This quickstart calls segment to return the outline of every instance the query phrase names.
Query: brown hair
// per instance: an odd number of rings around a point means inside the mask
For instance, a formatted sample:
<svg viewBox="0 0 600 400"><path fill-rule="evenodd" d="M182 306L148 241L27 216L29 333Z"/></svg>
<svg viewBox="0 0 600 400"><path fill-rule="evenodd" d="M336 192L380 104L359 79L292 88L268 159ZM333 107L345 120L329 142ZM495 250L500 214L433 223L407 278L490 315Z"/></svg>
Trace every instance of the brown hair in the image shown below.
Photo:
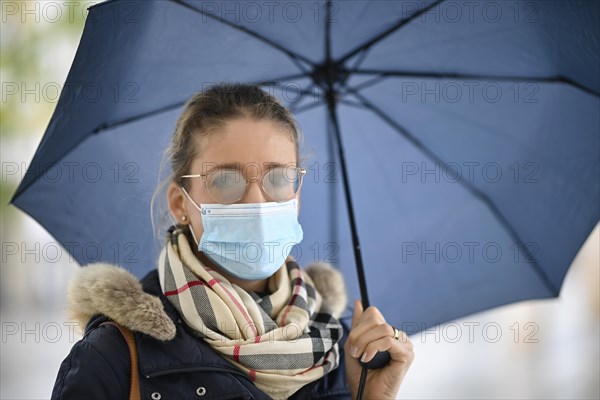
<svg viewBox="0 0 600 400"><path fill-rule="evenodd" d="M177 120L171 143L165 150L161 163L159 174L159 182L156 189L151 198L151 218L154 231L158 238L165 237L160 232L160 228L168 218L169 210L157 210L160 215L160 219L157 228L154 222L154 214L156 197L166 189L170 183L174 182L189 190L189 180L180 178L181 175L190 174L190 165L202 150L203 138L217 131L233 119L246 117L255 120L267 119L280 125L289 135L296 148L296 161L300 163L299 151L301 136L300 128L292 114L276 97L262 89L259 85L233 82L221 82L193 95L186 103L182 112ZM171 174L161 182L160 178L163 174L166 160L170 163Z"/></svg>

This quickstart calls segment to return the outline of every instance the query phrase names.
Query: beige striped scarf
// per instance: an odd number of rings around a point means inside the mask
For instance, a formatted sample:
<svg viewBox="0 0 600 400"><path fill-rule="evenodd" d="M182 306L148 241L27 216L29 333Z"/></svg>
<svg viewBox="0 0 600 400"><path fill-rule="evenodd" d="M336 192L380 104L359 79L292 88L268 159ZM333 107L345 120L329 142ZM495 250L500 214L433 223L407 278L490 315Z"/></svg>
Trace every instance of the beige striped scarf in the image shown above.
<svg viewBox="0 0 600 400"><path fill-rule="evenodd" d="M168 232L167 243L161 252L158 266L160 283L163 292L178 311L189 327L212 347L246 374L257 387L275 399L287 398L308 383L317 380L339 365L339 340L342 334L342 325L327 309L309 276L302 270L292 257L288 258L282 267L268 279L269 295L260 296L253 292L247 292L240 287L229 282L224 276L202 264L193 253L183 227L172 226Z"/></svg>

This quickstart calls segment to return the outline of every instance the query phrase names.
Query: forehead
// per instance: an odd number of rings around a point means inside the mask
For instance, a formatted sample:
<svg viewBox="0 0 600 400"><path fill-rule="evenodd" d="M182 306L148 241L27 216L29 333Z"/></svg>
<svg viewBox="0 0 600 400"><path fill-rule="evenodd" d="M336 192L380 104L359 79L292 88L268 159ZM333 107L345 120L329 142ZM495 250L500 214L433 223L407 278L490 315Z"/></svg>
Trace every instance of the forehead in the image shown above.
<svg viewBox="0 0 600 400"><path fill-rule="evenodd" d="M202 165L242 164L240 165L250 164L267 165L272 163L290 165L296 163L296 148L288 131L276 123L266 120L256 121L244 118L229 121L223 128L216 130L203 138L200 151L192 165L192 171L206 170Z"/></svg>

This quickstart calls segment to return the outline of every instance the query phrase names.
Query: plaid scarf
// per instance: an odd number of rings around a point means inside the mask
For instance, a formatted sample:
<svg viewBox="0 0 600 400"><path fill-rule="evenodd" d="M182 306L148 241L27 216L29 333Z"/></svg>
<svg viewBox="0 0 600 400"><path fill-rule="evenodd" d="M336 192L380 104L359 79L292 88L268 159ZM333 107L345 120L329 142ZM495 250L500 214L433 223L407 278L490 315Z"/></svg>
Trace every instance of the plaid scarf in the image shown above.
<svg viewBox="0 0 600 400"><path fill-rule="evenodd" d="M260 296L254 292L248 292L227 280L224 276L202 264L191 250L188 238L181 227L172 226L168 231L168 240L160 255L158 267L162 291L178 311L189 327L212 347L246 374L257 387L272 397L278 399L287 398L308 383L317 380L339 366L339 348L338 343L343 331L340 322L330 313L310 278L299 266L292 257L288 257L284 264L267 282L270 294Z"/></svg>

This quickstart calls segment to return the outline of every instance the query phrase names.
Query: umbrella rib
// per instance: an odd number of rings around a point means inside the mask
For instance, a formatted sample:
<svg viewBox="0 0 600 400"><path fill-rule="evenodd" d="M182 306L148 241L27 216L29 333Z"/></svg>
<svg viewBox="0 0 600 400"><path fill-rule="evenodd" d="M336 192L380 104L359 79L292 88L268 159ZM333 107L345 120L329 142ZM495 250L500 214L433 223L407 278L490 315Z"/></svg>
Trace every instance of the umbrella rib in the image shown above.
<svg viewBox="0 0 600 400"><path fill-rule="evenodd" d="M474 80L503 81L515 82L538 83L562 83L570 85L596 97L600 97L600 92L596 91L576 82L569 78L560 75L553 77L532 77L512 76L478 75L455 73L418 72L413 71L360 69L348 70L348 72L360 75L377 75L373 79L364 82L354 87L355 91L361 89L379 81L384 78L391 77L431 78L444 79Z"/></svg>
<svg viewBox="0 0 600 400"><path fill-rule="evenodd" d="M315 63L302 55L298 54L268 38L260 34L241 25L236 24L216 15L210 13L199 9L191 5L186 3L182 0L171 0L173 2L205 16L215 20L247 34L284 53L291 58L292 62L297 66L299 70L308 75L308 72L300 62L300 60L314 68Z"/></svg>
<svg viewBox="0 0 600 400"><path fill-rule="evenodd" d="M314 94L311 90L316 84L312 83L304 89L298 88L291 86L287 86L277 81L273 81L271 82L267 82L260 85L268 85L272 84L278 87L283 87L283 90L286 91L291 89L293 91L297 94L299 94L298 98L294 99L295 100L290 101L291 106L289 106L290 110L294 114L293 105L298 103L305 95Z"/></svg>
<svg viewBox="0 0 600 400"><path fill-rule="evenodd" d="M344 94L352 90L357 91L358 91L373 85L387 78L387 76L379 75L378 75L359 84L355 86L351 87L347 85L344 86Z"/></svg>
<svg viewBox="0 0 600 400"><path fill-rule="evenodd" d="M113 121L108 122L101 124L92 131L93 135L106 130L130 123L165 112L178 108L184 105L187 100L183 100L178 102L136 115ZM283 77L273 80L267 80L258 82L255 84L262 86L272 84L279 84L278 80L282 81L304 77L304 74L296 74Z"/></svg>
<svg viewBox="0 0 600 400"><path fill-rule="evenodd" d="M395 32L412 21L436 6L443 2L445 0L438 0L424 8L407 18L403 19L399 21L394 25L368 40L351 50L341 57L338 61L339 63L343 63L356 54L370 47L374 44L391 34Z"/></svg>
<svg viewBox="0 0 600 400"><path fill-rule="evenodd" d="M290 111L291 111L296 115L314 108L319 106L322 105L320 102L314 102L316 103L311 103L303 105L304 106L295 107L291 107Z"/></svg>
<svg viewBox="0 0 600 400"><path fill-rule="evenodd" d="M133 122L158 114L166 112L180 107L184 105L186 101L181 101L176 103L143 113L110 122L103 123L96 127L91 133L96 134L106 130L124 125Z"/></svg>
<svg viewBox="0 0 600 400"><path fill-rule="evenodd" d="M362 50L359 56L356 60L352 68L352 70L356 70L360 67L359 66L364 60L370 49L371 48L366 48Z"/></svg>
<svg viewBox="0 0 600 400"><path fill-rule="evenodd" d="M255 83L259 85L278 84L278 85L282 82L296 79L310 77L310 75L305 73L300 73L298 74L287 75L285 76L279 77L272 79L264 80L257 82Z"/></svg>
<svg viewBox="0 0 600 400"><path fill-rule="evenodd" d="M456 175L457 181L464 185L466 189L482 201L499 221L507 232L516 242L523 254L530 259L533 269L549 292L554 296L558 296L559 290L552 282L544 270L540 267L535 258L523 243L518 235L498 209L492 200L484 193L476 187L462 178L462 176ZM361 101L365 107L380 117L394 129L418 148L432 160L439 163L445 167L448 165L438 156L407 130L401 126L389 116L369 101L359 93L349 89L350 92ZM452 171L451 167L446 170Z"/></svg>
<svg viewBox="0 0 600 400"><path fill-rule="evenodd" d="M301 100L304 96L313 94L315 93L310 90L317 85L315 84L316 83L312 83L303 89L293 88L295 87L290 87L294 91L298 94L299 94L298 98L297 98L290 102L292 104L288 107L292 113L296 113L294 106L296 104ZM274 84L277 86L282 86L278 83ZM288 89L286 86L286 90Z"/></svg>
<svg viewBox="0 0 600 400"><path fill-rule="evenodd" d="M133 116L114 121L101 124L90 132L94 134L97 134L103 131L143 119L154 115L172 110L182 106L185 104L186 100L175 103ZM288 75L272 80L268 80L257 82L258 85L263 85L279 81L285 81L305 77L305 74L300 74ZM39 180L43 175L41 174L31 181L25 186L18 188L9 202L12 203L33 184ZM77 142L55 161L53 165L59 162L75 147L81 142Z"/></svg>
<svg viewBox="0 0 600 400"><path fill-rule="evenodd" d="M365 109L369 109L363 105L365 104L350 101L346 99L342 99L339 102L340 104L344 104L350 106L365 110Z"/></svg>
<svg viewBox="0 0 600 400"><path fill-rule="evenodd" d="M296 104L301 101L303 97L310 95L314 95L314 91L313 93L312 90L315 86L317 84L313 83L306 88L296 92L300 94L300 96L292 102L292 104Z"/></svg>
<svg viewBox="0 0 600 400"><path fill-rule="evenodd" d="M268 82L264 85L273 84L276 86L282 87L286 90L291 89L291 90L296 92L296 93L300 94L300 97L296 100L293 101L296 102L300 100L301 96L305 95L306 94L311 94L310 90L316 85L315 83L311 83L310 85L303 89L298 88L291 86L287 86L283 85L279 82Z"/></svg>

